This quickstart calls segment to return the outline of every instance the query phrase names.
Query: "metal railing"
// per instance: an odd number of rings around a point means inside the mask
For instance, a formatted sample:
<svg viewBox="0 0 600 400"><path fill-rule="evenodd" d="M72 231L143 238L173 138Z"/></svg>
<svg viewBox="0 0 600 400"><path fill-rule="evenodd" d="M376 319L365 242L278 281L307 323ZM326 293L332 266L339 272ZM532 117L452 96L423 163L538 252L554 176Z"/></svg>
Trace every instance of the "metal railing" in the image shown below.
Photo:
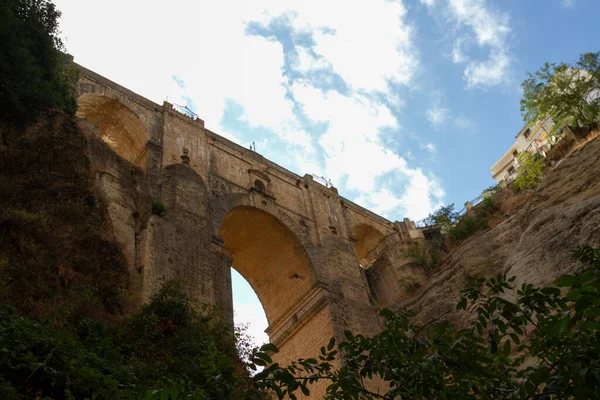
<svg viewBox="0 0 600 400"><path fill-rule="evenodd" d="M194 112L189 108L187 106L183 106L175 103L172 103L173 109L178 112L182 114L187 116L193 120L197 120L201 118Z"/></svg>
<svg viewBox="0 0 600 400"><path fill-rule="evenodd" d="M311 174L314 180L319 183L323 185L328 188L334 187L331 181L331 180L324 177L313 174Z"/></svg>

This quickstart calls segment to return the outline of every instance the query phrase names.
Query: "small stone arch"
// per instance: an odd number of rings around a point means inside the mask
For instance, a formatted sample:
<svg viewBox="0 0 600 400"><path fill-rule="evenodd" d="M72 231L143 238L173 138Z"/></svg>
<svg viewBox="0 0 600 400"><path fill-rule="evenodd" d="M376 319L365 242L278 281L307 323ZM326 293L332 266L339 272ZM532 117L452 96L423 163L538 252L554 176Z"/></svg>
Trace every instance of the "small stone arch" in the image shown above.
<svg viewBox="0 0 600 400"><path fill-rule="evenodd" d="M354 239L354 243L353 243L357 258L361 266L366 267L376 259L378 254L377 247L381 245L386 237L381 231L368 224L361 223L354 226L352 230L352 238Z"/></svg>
<svg viewBox="0 0 600 400"><path fill-rule="evenodd" d="M134 164L145 166L145 158L149 137L147 129L136 113L122 103L118 100L110 97L91 94L82 94L78 100L78 109L76 114L78 117L87 119L95 125L102 140L106 143L118 154L123 158Z"/></svg>

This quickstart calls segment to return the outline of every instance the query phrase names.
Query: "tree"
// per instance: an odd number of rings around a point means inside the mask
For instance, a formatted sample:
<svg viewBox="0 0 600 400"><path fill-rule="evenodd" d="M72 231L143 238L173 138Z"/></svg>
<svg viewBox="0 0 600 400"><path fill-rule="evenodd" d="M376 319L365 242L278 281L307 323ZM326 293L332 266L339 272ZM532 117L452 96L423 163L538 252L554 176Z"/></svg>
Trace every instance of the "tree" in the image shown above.
<svg viewBox="0 0 600 400"><path fill-rule="evenodd" d="M517 302L509 301L515 279L502 275L490 279L470 277L456 308L473 314L470 328L456 330L445 320L426 328L410 323L411 311L394 313L385 309L382 314L386 320L386 330L371 338L345 331L345 340L336 346L333 338L317 358L301 359L286 367L271 363L267 351L277 351L271 344L256 354L257 363L269 366L255 376L254 387L273 390L280 399L288 395L292 400L299 389L304 395L310 395L310 384L322 380L329 382L325 399L410 399L431 398L444 399L528 399L532 398L563 399L596 399L600 390L600 269L600 250L584 246L573 253L586 267L577 274L558 277L552 287L538 288L525 283L516 292ZM384 383L378 391L371 389L368 382L374 378ZM334 360L339 360L339 366L334 366Z"/></svg>
<svg viewBox="0 0 600 400"><path fill-rule="evenodd" d="M31 119L46 107L57 107L70 114L74 114L76 107L75 85L77 81L77 75L68 56L62 52L63 45L59 35L58 20L61 14L50 0L4 0L0 6L0 121L23 121Z"/></svg>
<svg viewBox="0 0 600 400"><path fill-rule="evenodd" d="M459 213L454 211L454 204L449 204L451 205L441 207L437 210L430 214L424 221L426 225L431 226L439 226L441 230L444 234L446 232L458 222L459 217Z"/></svg>
<svg viewBox="0 0 600 400"><path fill-rule="evenodd" d="M524 121L531 125L550 118L556 123L549 133L553 136L559 127L569 126L577 129L590 130L597 126L600 120L600 52L582 54L577 62L573 64L565 64L545 63L543 67L534 73L528 73L526 79L522 82L523 94L521 101L521 111Z"/></svg>
<svg viewBox="0 0 600 400"><path fill-rule="evenodd" d="M515 180L516 187L520 190L527 188L534 188L538 186L543 176L543 172L545 165L541 155L528 152L527 150L519 153L517 158L519 163L517 177Z"/></svg>

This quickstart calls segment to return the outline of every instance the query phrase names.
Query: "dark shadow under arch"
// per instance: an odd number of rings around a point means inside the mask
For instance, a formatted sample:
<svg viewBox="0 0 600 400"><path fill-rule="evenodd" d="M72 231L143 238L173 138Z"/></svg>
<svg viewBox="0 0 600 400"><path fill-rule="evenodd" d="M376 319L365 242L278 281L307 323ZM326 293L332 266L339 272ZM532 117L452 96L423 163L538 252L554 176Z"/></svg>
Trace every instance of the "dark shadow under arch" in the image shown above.
<svg viewBox="0 0 600 400"><path fill-rule="evenodd" d="M360 264L365 267L370 263L374 261L377 255L376 248L383 240L386 236L384 234L370 225L361 223L362 224L355 225L352 230L352 237L355 239L354 246L357 258Z"/></svg>

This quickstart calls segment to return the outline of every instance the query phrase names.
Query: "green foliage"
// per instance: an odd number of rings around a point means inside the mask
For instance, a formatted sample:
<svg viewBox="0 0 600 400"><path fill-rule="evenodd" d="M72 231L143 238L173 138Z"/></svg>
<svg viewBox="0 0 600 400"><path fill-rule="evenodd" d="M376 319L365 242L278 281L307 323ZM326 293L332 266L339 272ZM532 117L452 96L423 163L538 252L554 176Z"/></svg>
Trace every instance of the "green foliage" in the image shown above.
<svg viewBox="0 0 600 400"><path fill-rule="evenodd" d="M529 188L533 189L539 185L543 176L543 172L545 167L545 164L541 155L524 151L519 153L517 158L519 163L517 178L515 180L515 186L520 190Z"/></svg>
<svg viewBox="0 0 600 400"><path fill-rule="evenodd" d="M426 272L431 272L435 269L443 239L439 238L432 238L423 242L419 241L415 241L409 244L403 252L402 251L403 256L409 259L415 264L420 267Z"/></svg>
<svg viewBox="0 0 600 400"><path fill-rule="evenodd" d="M525 121L531 125L550 117L556 124L549 134L555 134L558 127L567 126L590 129L596 126L600 120L600 53L583 53L575 64L564 64L545 63L543 67L534 73L528 73L527 78L522 82L523 96L521 102L521 112Z"/></svg>
<svg viewBox="0 0 600 400"><path fill-rule="evenodd" d="M439 226L443 234L446 232L453 226L458 222L459 217L459 213L454 211L454 204L449 204L451 205L441 207L437 210L429 215L424 221L427 226Z"/></svg>
<svg viewBox="0 0 600 400"><path fill-rule="evenodd" d="M386 320L386 329L371 338L345 331L345 339L336 347L333 338L317 358L301 359L286 367L269 362L270 356L261 356L261 365L268 366L254 378L255 388L270 389L280 398L287 396L295 398L294 393L299 390L306 395L310 394L310 384L320 381L328 381L326 399L407 399L428 398L451 399L529 399L533 398L580 399L596 398L600 390L600 265L600 250L584 247L574 253L587 267L577 274L560 276L552 287L537 288L525 283L516 292L517 302L509 301L515 279L501 275L495 278L470 278L456 308L473 314L471 328L456 330L445 320L426 328L409 323L412 312L383 310L382 314ZM367 382L375 377L384 382L376 393L371 390Z"/></svg>
<svg viewBox="0 0 600 400"><path fill-rule="evenodd" d="M398 284L399 282L399 285L406 293L411 294L413 293L421 287L421 283L420 282L415 276L409 275L405 275L400 278Z"/></svg>
<svg viewBox="0 0 600 400"><path fill-rule="evenodd" d="M219 321L214 310L200 307L183 294L177 285L169 283L121 327L111 326L97 320L83 319L71 329L56 329L45 323L20 316L12 307L0 305L0 395L4 398L14 398L15 392L24 398L71 398L122 399L233 398L244 377L244 371L236 378L234 337L232 329Z"/></svg>
<svg viewBox="0 0 600 400"><path fill-rule="evenodd" d="M152 214L155 215L162 217L166 215L167 211L166 205L159 199L152 201Z"/></svg>
<svg viewBox="0 0 600 400"><path fill-rule="evenodd" d="M457 225L451 228L448 232L448 238L453 242L459 242L466 239L471 236L475 233L488 227L488 221L487 217L481 214L476 213L473 215L466 215L462 217Z"/></svg>
<svg viewBox="0 0 600 400"><path fill-rule="evenodd" d="M406 248L402 253L402 255L410 259L417 265L425 269L426 269L428 265L427 254L427 249L419 242L414 242L409 244Z"/></svg>
<svg viewBox="0 0 600 400"><path fill-rule="evenodd" d="M490 196L502 190L502 187L499 185L501 184L497 184L489 187L484 190L481 195L485 197L488 196Z"/></svg>
<svg viewBox="0 0 600 400"><path fill-rule="evenodd" d="M76 110L76 89L77 75L68 56L62 52L63 46L59 36L58 20L61 14L50 0L4 0L0 8L0 121L12 120L17 121L31 120L42 110L48 107L61 109L72 116Z"/></svg>
<svg viewBox="0 0 600 400"><path fill-rule="evenodd" d="M430 215L424 220L427 225L434 225L439 227L442 234L452 242L456 243L466 239L476 232L487 228L490 214L496 210L496 208L490 195L486 195L479 204L474 207L472 212L462 216L457 212L454 211L454 204L442 207ZM437 246L430 246L433 251L434 259L437 250L444 247L439 245Z"/></svg>

